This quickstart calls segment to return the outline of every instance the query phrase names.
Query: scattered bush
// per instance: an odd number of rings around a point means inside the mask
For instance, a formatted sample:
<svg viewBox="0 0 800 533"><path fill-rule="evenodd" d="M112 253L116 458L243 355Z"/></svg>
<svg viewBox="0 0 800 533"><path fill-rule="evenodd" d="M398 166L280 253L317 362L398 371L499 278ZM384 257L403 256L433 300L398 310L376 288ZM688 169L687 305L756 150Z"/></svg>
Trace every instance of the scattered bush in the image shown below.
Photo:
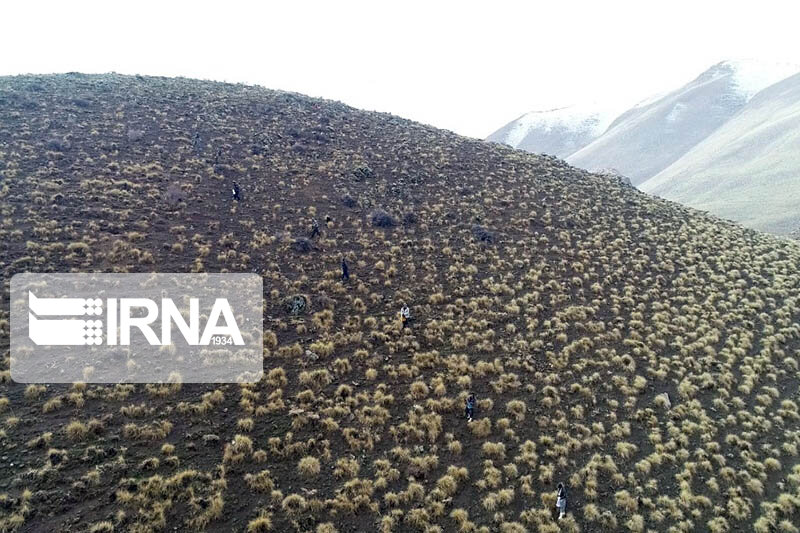
<svg viewBox="0 0 800 533"><path fill-rule="evenodd" d="M382 209L376 209L371 213L370 218L371 224L376 227L389 228L395 226L396 222L393 216L386 211Z"/></svg>
<svg viewBox="0 0 800 533"><path fill-rule="evenodd" d="M302 458L298 464L298 470L303 477L309 478L316 477L320 472L320 461L315 457L307 456Z"/></svg>

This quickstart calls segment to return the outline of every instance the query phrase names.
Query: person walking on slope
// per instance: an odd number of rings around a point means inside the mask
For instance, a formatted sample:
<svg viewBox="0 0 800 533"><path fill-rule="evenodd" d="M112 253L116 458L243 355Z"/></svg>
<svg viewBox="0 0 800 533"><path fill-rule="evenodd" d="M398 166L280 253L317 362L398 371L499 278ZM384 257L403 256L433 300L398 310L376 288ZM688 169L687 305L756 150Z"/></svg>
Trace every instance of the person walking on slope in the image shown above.
<svg viewBox="0 0 800 533"><path fill-rule="evenodd" d="M408 306L404 303L401 308L400 315L402 323L402 328L406 328L408 323L410 319L410 310Z"/></svg>
<svg viewBox="0 0 800 533"><path fill-rule="evenodd" d="M565 511L567 503L567 498L566 491L562 483L558 483L557 498L556 506L559 512L558 518L561 519L565 517Z"/></svg>
<svg viewBox="0 0 800 533"><path fill-rule="evenodd" d="M474 393L471 393L468 397L466 401L465 413L467 421L470 422L473 420L474 410L476 402L476 398Z"/></svg>
<svg viewBox="0 0 800 533"><path fill-rule="evenodd" d="M312 230L310 235L310 239L312 239L316 236L317 236L321 234L318 222L315 217L313 220L312 218Z"/></svg>
<svg viewBox="0 0 800 533"><path fill-rule="evenodd" d="M235 181L234 180L232 187L232 199L238 202L241 201L241 195L240 188L237 182Z"/></svg>
<svg viewBox="0 0 800 533"><path fill-rule="evenodd" d="M348 281L349 279L349 271L348 266L344 257L342 257L341 264L342 273L341 277L342 281Z"/></svg>

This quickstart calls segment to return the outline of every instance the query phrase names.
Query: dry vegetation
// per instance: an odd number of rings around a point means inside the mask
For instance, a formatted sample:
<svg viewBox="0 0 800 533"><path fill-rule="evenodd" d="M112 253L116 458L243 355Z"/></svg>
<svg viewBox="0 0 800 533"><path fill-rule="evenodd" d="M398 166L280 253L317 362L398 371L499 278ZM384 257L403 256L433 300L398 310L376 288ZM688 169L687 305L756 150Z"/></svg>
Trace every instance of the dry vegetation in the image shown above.
<svg viewBox="0 0 800 533"><path fill-rule="evenodd" d="M66 75L0 78L0 260L5 282L0 317L0 531L120 531L379 532L736 531L798 531L800 502L798 362L800 251L795 245L647 196L612 180L570 168L561 162L467 139L386 115L361 112L339 104L251 87L157 78ZM8 368L8 278L22 271L152 272L258 272L264 276L265 378L256 385L24 385L10 382ZM563 480L569 491L568 517L555 522L555 485ZM467 426L461 415L470 391L478 393L475 422ZM396 320L401 300L409 304L416 320L405 330ZM233 179L242 185L243 203L231 203L228 188ZM322 221L322 235L307 242L312 217ZM350 282L339 281L341 257L350 264Z"/></svg>

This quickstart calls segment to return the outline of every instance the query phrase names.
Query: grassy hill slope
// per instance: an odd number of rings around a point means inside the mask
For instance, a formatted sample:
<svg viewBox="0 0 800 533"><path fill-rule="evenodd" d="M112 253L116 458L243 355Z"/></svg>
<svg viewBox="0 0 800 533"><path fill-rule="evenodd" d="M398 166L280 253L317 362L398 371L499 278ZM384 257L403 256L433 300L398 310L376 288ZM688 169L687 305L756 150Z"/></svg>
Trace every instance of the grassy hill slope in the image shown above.
<svg viewBox="0 0 800 533"><path fill-rule="evenodd" d="M178 79L70 75L0 78L0 264L5 282L0 325L4 370L0 375L0 531L398 531L762 531L797 522L800 497L798 373L799 245L736 226L547 158L465 138L383 114L362 112L340 104L252 87ZM265 379L256 385L24 386L8 379L8 279L19 271L258 272L264 277ZM569 490L568 518L554 521L555 485L562 480ZM282 302L294 294L305 295L311 307L305 315L288 315ZM462 419L464 400L473 390L479 399L474 423ZM408 303L416 320L404 331L395 320L402 300ZM329 216L321 237L306 245L311 219ZM352 267L349 284L338 280L342 255ZM231 181L242 184L243 203L230 201Z"/></svg>

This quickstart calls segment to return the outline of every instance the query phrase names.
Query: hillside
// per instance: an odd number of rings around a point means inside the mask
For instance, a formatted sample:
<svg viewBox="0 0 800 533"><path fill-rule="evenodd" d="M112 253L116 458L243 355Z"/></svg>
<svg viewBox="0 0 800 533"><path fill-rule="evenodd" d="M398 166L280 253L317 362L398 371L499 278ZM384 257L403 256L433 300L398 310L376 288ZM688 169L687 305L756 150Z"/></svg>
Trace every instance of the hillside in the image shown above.
<svg viewBox="0 0 800 533"><path fill-rule="evenodd" d="M760 90L797 72L797 66L780 64L774 65L753 61L725 61L713 66L688 84L654 101L633 108L622 114L602 136L566 158L571 164L591 170L615 168L637 185L652 177L676 161L733 116Z"/></svg>
<svg viewBox="0 0 800 533"><path fill-rule="evenodd" d="M800 156L797 151L800 141L800 73L760 92L736 115L678 160L655 176L640 185L642 190L735 220L747 226L775 233L786 234L800 227Z"/></svg>
<svg viewBox="0 0 800 533"><path fill-rule="evenodd" d="M606 109L595 103L585 105L576 105L544 111L532 111L510 122L490 135L487 140L508 145L515 148L537 153L543 153L564 158L585 146L601 135L624 108L615 107Z"/></svg>
<svg viewBox="0 0 800 533"><path fill-rule="evenodd" d="M616 180L570 167L562 161L459 136L385 114L363 112L340 104L256 87L181 79L70 74L0 78L0 259L4 282L0 324L0 531L436 532L681 531L791 531L800 518L799 343L800 331L800 247L795 243L759 233L638 191ZM264 283L264 380L254 385L22 385L9 380L9 278L23 272L258 272ZM565 483L569 497L566 519L555 521L555 486ZM290 314L284 303L295 294L306 296L305 314ZM464 402L471 391L478 395L474 422L463 420ZM401 302L409 303L414 321L404 330L396 321ZM312 218L325 219L321 236L306 242ZM350 281L340 281L340 258L350 263ZM241 185L242 202L229 198L233 179Z"/></svg>

